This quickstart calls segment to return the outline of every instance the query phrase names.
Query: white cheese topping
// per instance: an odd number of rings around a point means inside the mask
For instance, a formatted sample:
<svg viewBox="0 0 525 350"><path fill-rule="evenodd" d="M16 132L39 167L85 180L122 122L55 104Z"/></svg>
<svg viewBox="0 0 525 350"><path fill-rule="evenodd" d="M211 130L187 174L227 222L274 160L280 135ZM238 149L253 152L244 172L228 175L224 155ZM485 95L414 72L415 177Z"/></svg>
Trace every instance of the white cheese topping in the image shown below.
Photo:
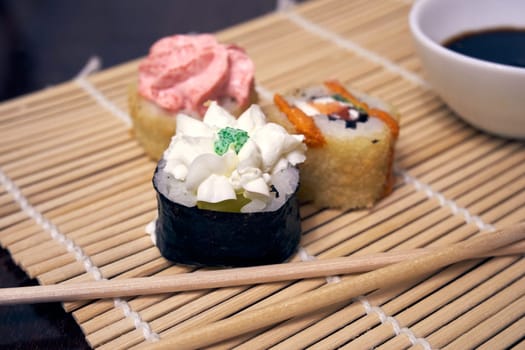
<svg viewBox="0 0 525 350"><path fill-rule="evenodd" d="M164 155L165 166L163 170L170 179L183 185L183 204L190 206L196 205L197 201L211 203L217 203L242 197L250 201L241 208L241 212L264 210L275 196L271 191L276 175L304 161L306 147L303 142L304 137L300 135L291 135L282 127L273 123L266 123L266 118L259 106L253 105L236 119L216 103L212 101L202 121L182 114L177 115L176 133ZM238 141L229 143L222 138L224 131L228 136L242 134ZM218 149L217 143L223 146L226 141L222 154ZM180 185L176 186L180 190Z"/></svg>

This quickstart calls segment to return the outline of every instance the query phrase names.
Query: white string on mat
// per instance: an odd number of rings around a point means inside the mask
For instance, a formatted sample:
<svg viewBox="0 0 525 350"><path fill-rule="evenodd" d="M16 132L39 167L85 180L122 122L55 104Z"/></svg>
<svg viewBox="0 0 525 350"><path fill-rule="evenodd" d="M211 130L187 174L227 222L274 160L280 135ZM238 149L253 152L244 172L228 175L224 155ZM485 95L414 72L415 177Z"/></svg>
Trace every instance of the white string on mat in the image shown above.
<svg viewBox="0 0 525 350"><path fill-rule="evenodd" d="M417 0L396 0L399 2L409 5L413 5L413 3Z"/></svg>
<svg viewBox="0 0 525 350"><path fill-rule="evenodd" d="M294 0L277 0L276 3L276 7L275 11L279 12L282 11L286 11L290 9L297 4L296 3Z"/></svg>
<svg viewBox="0 0 525 350"><path fill-rule="evenodd" d="M359 45L351 40L341 36L314 23L308 20L293 10L294 1L290 0L278 1L277 9L281 11L287 18L305 30L337 45L382 66L387 70L401 76L407 80L416 84L425 89L430 89L430 85L426 81L416 74L403 68L390 60L383 57Z"/></svg>
<svg viewBox="0 0 525 350"><path fill-rule="evenodd" d="M89 256L76 243L61 232L55 224L54 224L35 208L29 202L15 183L0 169L0 183L13 198L23 212L36 222L40 226L49 233L52 239L65 247L68 252L72 253L77 261L81 263L86 271L97 281L106 280L101 271L93 262ZM142 320L141 316L136 312L132 310L128 302L120 298L113 298L114 305L122 310L125 317L132 319L137 330L141 331L147 341L155 341L159 339L159 335L153 331L148 323Z"/></svg>
<svg viewBox="0 0 525 350"><path fill-rule="evenodd" d="M402 169L396 168L396 173L403 178L403 181L407 184L411 185L416 188L416 190L424 192L428 199L438 199L440 206L447 208L455 215L461 216L467 224L473 223L482 231L487 231L492 232L496 230L495 226L485 223L479 216L471 214L468 209L459 206L455 201L448 199L441 193L433 189L427 184L423 183L412 176Z"/></svg>
<svg viewBox="0 0 525 350"><path fill-rule="evenodd" d="M102 66L102 61L100 57L95 55L90 57L84 66L79 72L76 76L75 79L81 79L87 77L87 76L100 70Z"/></svg>
<svg viewBox="0 0 525 350"><path fill-rule="evenodd" d="M259 84L256 84L255 88L258 95L264 99L264 100L271 101L273 100L273 93L269 90L267 89L263 86Z"/></svg>
<svg viewBox="0 0 525 350"><path fill-rule="evenodd" d="M412 345L420 345L423 349L428 350L432 350L430 343L426 339L416 336L408 327L401 327L400 323L392 316L387 316L383 309L378 306L372 306L366 298L361 296L354 299L354 301L360 302L363 306L367 315L376 314L379 318L382 324L390 324L393 329L396 336L402 335L406 335Z"/></svg>
<svg viewBox="0 0 525 350"><path fill-rule="evenodd" d="M299 258L304 262L316 260L316 257L308 253L305 248L301 247L299 247L298 252ZM326 281L328 284L341 282L341 280L339 276L328 276L327 278L326 276Z"/></svg>
<svg viewBox="0 0 525 350"><path fill-rule="evenodd" d="M127 113L122 110L113 103L108 99L99 91L87 80L87 76L99 70L101 66L101 61L99 57L93 55L88 61L84 68L80 72L74 80L74 82L93 98L100 106L106 109L114 115L123 121L127 126L131 126L131 119Z"/></svg>

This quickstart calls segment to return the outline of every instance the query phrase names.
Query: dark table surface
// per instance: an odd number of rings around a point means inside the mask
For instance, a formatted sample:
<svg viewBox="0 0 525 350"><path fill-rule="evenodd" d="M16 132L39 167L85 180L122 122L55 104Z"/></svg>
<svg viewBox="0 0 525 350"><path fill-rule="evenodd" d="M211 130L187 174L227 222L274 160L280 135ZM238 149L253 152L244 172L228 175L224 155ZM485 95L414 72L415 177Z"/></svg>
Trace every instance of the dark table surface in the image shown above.
<svg viewBox="0 0 525 350"><path fill-rule="evenodd" d="M65 312L60 303L43 303L41 304L0 306L0 349L67 349L71 350L84 349L90 349L81 330L71 315ZM8 252L0 247L0 287L12 287L38 285L37 281L29 278L12 260Z"/></svg>

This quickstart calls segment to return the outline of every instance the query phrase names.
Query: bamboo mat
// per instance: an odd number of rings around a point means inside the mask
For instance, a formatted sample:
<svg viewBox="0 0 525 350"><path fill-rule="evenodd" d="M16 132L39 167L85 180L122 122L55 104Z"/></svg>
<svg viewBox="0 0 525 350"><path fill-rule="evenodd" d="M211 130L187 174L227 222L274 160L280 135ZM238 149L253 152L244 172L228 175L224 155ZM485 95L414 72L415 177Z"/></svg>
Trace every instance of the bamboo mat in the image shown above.
<svg viewBox="0 0 525 350"><path fill-rule="evenodd" d="M411 3L399 0L308 1L217 33L220 40L244 46L256 63L256 77L262 105L272 93L335 77L391 104L402 114L401 133L396 150L396 186L394 192L371 210L350 211L318 210L304 204L301 209L303 232L300 254L294 259L316 259L446 244L525 220L525 144L482 134L459 120L430 89L412 47L406 19ZM130 134L127 116L127 87L137 78L135 61L32 94L0 105L0 242L24 270L42 284L69 283L93 279L161 275L188 272L186 267L173 266L161 257L143 228L156 216L156 204L151 182L154 167ZM290 349L299 348L322 349L468 349L525 348L525 259L515 256L465 262L448 267L423 280L362 296L341 306L296 319L217 345L213 349ZM153 296L63 304L65 309L72 313L92 347L103 349L126 349L314 289L346 277L329 278Z"/></svg>

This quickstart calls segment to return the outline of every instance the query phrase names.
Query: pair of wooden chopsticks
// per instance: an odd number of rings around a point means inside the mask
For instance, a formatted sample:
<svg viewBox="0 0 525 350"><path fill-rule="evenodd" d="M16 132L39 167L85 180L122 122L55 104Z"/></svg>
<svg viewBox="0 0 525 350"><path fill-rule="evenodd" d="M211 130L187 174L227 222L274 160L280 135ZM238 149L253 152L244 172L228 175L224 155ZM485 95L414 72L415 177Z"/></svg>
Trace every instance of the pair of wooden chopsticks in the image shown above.
<svg viewBox="0 0 525 350"><path fill-rule="evenodd" d="M368 272L385 266L403 261L409 261L428 254L437 252L441 248L423 248L406 251L399 251L312 261L288 263L253 267L224 269L181 274L171 276L149 277L98 281L68 284L0 289L0 305L5 304L36 303L62 301L87 300L105 298L144 295L246 285L292 280ZM518 254L525 253L525 240L500 249L490 249L480 252L475 256L466 256L465 259ZM491 241L495 239L495 234L480 235L484 240Z"/></svg>
<svg viewBox="0 0 525 350"><path fill-rule="evenodd" d="M356 297L381 288L387 288L427 276L438 269L457 262L482 256L489 252L525 239L525 222L506 229L491 233L478 235L474 238L429 252L425 253L414 259L406 260L343 280L341 282L328 285L289 299L227 318L192 330L175 336L164 338L157 342L143 345L138 348L153 349L197 349L241 335L271 326L283 321L342 303ZM519 242L522 247L524 242Z"/></svg>
<svg viewBox="0 0 525 350"><path fill-rule="evenodd" d="M254 284L370 271L338 283L326 286L291 299L252 311L246 312L178 336L147 345L154 349L174 348L179 349L190 349L204 346L275 324L279 322L343 302L352 298L380 288L385 288L425 276L445 266L463 260L491 256L521 254L525 252L525 223L521 223L497 232L482 234L468 240L445 247L437 248L375 254L371 255L305 262L197 272L172 276L152 277L58 285L0 289L0 304L29 303L131 296Z"/></svg>

